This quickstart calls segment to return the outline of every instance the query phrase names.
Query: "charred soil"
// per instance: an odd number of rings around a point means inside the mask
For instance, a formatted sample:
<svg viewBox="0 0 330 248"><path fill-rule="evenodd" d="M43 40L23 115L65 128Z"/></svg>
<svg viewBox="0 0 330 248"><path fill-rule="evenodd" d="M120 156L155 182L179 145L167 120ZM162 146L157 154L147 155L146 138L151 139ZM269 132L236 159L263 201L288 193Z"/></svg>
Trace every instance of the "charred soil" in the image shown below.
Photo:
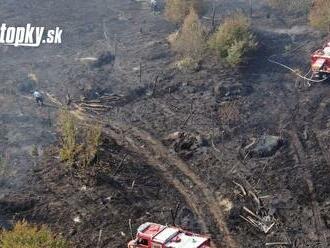
<svg viewBox="0 0 330 248"><path fill-rule="evenodd" d="M96 0L81 4L74 1L59 1L48 3L35 0L24 8L39 5L34 12L47 21L58 21L68 28L67 47L60 49L40 49L26 66L32 51L20 54L10 49L2 52L10 58L1 69L3 83L0 88L1 112L0 149L6 156L10 168L14 168L12 174L3 175L0 205L0 223L25 218L33 223L46 224L72 241L76 247L125 247L131 236L129 226L131 221L134 233L138 225L148 221L178 225L189 230L210 235L216 247L264 247L265 243L281 242L292 247L328 247L330 243L330 183L328 179L330 172L330 83L313 84L309 87L290 73L268 61L271 56L288 65L303 70L309 66L309 53L321 43L315 41L315 36L322 40L322 35L306 27L306 18L288 14L267 15L271 11L262 3L255 7L252 23L259 40L259 49L246 65L233 69L220 64L211 55L205 58L198 71L180 72L174 66L175 57L165 39L176 28L164 20L162 15L153 15L144 1L106 1ZM70 111L83 124L101 124L103 129L101 153L97 163L81 170L68 167L59 159L55 121L57 110L65 105L65 97L68 92L73 97ZM39 78L39 84L46 97L46 107L42 109L30 105L32 100L18 84L31 70ZM268 156L251 156L242 152L270 136L282 141ZM226 11L218 11L220 19L236 8L249 9L243 1L224 1L220 4ZM247 208L269 229L249 223ZM51 5L66 21L52 15L48 20L45 11ZM20 13L20 8L7 4L3 13ZM29 153L35 143L42 153L34 158ZM21 70L13 72L14 65L22 65ZM72 18L67 18L69 10L74 10ZM89 57L97 58L96 62L87 62ZM15 21L15 17L7 15L8 20ZM204 18L205 25L210 25L208 18ZM178 209L174 224L172 216ZM16 143L11 133L21 141Z"/></svg>

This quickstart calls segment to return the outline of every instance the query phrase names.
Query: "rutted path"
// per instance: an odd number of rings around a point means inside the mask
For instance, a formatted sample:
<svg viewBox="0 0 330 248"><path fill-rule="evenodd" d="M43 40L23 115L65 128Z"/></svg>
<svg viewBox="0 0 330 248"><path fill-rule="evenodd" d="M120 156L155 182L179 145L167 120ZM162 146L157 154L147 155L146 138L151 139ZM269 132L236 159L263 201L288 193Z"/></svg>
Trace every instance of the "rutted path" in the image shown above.
<svg viewBox="0 0 330 248"><path fill-rule="evenodd" d="M315 117L313 120L314 126L317 125L319 125L319 123L326 123L326 120L323 120L323 117L325 113L327 107L330 106L330 101L329 96L330 94L327 94L320 103L319 107L315 115ZM319 146L322 153L323 158L325 159L328 166L330 167L330 154L327 150L326 142L324 140L327 136L322 135L322 133L314 133L315 139Z"/></svg>
<svg viewBox="0 0 330 248"><path fill-rule="evenodd" d="M144 156L150 165L162 172L165 179L171 184L185 197L186 201L198 217L202 228L207 232L216 229L219 233L215 239L216 247L221 247L232 248L239 247L237 243L231 236L225 221L225 217L219 203L219 199L215 195L203 181L191 170L187 164L176 156L170 153L168 149L159 141L154 138L148 133L142 130L121 123L111 122L109 128L109 124L101 120L97 120L93 117L78 109L71 111L75 116L84 121L97 121L103 124L108 124L104 129L105 132L124 145L125 143L134 151ZM212 221L217 226L214 228ZM208 211L210 216L206 215Z"/></svg>
<svg viewBox="0 0 330 248"><path fill-rule="evenodd" d="M323 220L321 216L320 205L317 199L317 188L316 190L313 174L313 167L322 166L320 160L313 160L309 153L314 149L318 150L324 159L326 159L320 146L318 142L312 126L306 126L304 127L309 137L306 141L301 137L301 133L300 131L303 124L297 120L302 103L300 100L299 92L297 92L298 96L296 105L297 107L292 114L291 124L291 128L287 132L293 149L296 155L297 161L302 167L302 176L307 186L309 196L311 201L310 204L313 214L313 224L315 233L318 237L321 247L324 248L328 247L327 237L328 239L329 234ZM290 105L285 99L290 98L285 90L283 83L281 89L285 97L283 102L287 109L290 109ZM322 106L318 106L319 109Z"/></svg>
<svg viewBox="0 0 330 248"><path fill-rule="evenodd" d="M311 207L312 207L315 231L318 236L323 248L329 247L328 246L327 239L328 233L324 224L321 217L319 204L316 198L316 193L311 172L310 171L310 164L308 160L307 156L304 150L301 142L298 137L297 132L293 131L290 134L293 146L297 156L299 162L304 168L304 174L303 176L307 185L311 200Z"/></svg>
<svg viewBox="0 0 330 248"><path fill-rule="evenodd" d="M129 130L129 134L137 140L143 140L144 148L146 151L147 158L152 162L152 161L156 155L156 163L150 163L154 166L166 173L169 168L172 171L173 179L169 178L172 181L177 174L177 173L173 171L179 170L182 173L195 185L194 192L198 192L202 193L202 199L205 203L206 207L212 215L217 224L218 228L223 235L223 239L225 243L226 247L239 247L236 243L232 238L230 234L224 219L223 211L219 205L219 202L217 198L209 189L207 185L203 183L199 177L191 170L187 164L180 159L170 153L160 142L151 137L149 133L133 128ZM204 206L198 204L198 208L201 208L201 211L204 211ZM168 169L161 164L166 164L170 165ZM188 202L192 200L191 198L188 198ZM187 190L191 192L191 189L185 189Z"/></svg>

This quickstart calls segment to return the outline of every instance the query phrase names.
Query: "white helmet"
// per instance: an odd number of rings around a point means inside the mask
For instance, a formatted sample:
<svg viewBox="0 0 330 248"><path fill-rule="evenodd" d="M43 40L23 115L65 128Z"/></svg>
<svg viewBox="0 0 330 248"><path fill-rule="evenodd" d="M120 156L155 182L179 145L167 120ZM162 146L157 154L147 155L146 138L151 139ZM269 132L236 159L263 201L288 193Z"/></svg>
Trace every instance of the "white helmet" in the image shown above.
<svg viewBox="0 0 330 248"><path fill-rule="evenodd" d="M324 48L324 52L326 56L330 56L330 46Z"/></svg>

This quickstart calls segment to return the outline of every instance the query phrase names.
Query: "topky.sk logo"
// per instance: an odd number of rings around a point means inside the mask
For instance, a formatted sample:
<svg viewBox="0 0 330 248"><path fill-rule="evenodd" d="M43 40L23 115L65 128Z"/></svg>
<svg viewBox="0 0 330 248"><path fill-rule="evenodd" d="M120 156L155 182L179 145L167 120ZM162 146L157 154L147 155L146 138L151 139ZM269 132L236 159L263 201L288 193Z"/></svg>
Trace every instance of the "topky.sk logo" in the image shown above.
<svg viewBox="0 0 330 248"><path fill-rule="evenodd" d="M30 24L28 24L24 27L9 27L5 24L2 24L0 28L0 44L11 46L20 47L38 47L42 44L62 44L62 36L63 30L58 27L48 30L44 27L34 27Z"/></svg>

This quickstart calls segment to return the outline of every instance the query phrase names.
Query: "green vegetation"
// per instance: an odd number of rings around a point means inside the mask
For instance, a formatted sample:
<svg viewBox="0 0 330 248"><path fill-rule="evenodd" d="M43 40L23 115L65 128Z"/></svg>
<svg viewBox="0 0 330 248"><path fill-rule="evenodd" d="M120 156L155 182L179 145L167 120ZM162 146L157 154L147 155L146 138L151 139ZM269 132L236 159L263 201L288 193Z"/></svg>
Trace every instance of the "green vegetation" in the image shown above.
<svg viewBox="0 0 330 248"><path fill-rule="evenodd" d="M257 47L257 43L255 37L250 30L250 24L249 20L246 16L241 13L238 13L226 18L223 23L219 26L218 30L213 34L209 41L209 46L211 50L215 52L218 57L219 58L226 61L229 65L234 66L239 64L243 62L248 54Z"/></svg>
<svg viewBox="0 0 330 248"><path fill-rule="evenodd" d="M193 58L186 57L176 62L175 66L181 71L197 70L198 69L199 65L198 61L191 59Z"/></svg>
<svg viewBox="0 0 330 248"><path fill-rule="evenodd" d="M102 143L101 134L102 134L102 130L100 126L89 126L85 132L85 138L83 146L82 155L84 167L90 164L98 155L99 147Z"/></svg>
<svg viewBox="0 0 330 248"><path fill-rule="evenodd" d="M232 66L235 66L244 62L249 53L254 50L257 46L256 38L253 34L250 28L250 21L243 13L236 13L231 16L226 18L215 33L213 33L209 39L205 38L208 36L201 22L197 13L194 8L191 8L189 13L185 18L181 28L179 32L171 35L168 39L171 44L173 50L180 55L180 59L176 64L178 68L182 70L187 69L193 69L198 68L199 63L202 59L208 46L212 53L216 55L221 60Z"/></svg>
<svg viewBox="0 0 330 248"><path fill-rule="evenodd" d="M96 125L89 125L84 128L78 126L77 122L73 115L67 110L62 110L59 114L58 121L59 131L61 136L61 140L60 157L62 161L66 161L70 165L76 164L80 167L84 167L91 164L97 156L100 146L102 142L101 137L102 130L100 126Z"/></svg>
<svg viewBox="0 0 330 248"><path fill-rule="evenodd" d="M61 135L62 141L62 146L60 150L60 157L62 161L66 161L71 164L74 162L77 154L80 149L80 147L77 143L78 130L77 129L77 124L73 116L66 110L61 110L58 117L59 130Z"/></svg>
<svg viewBox="0 0 330 248"><path fill-rule="evenodd" d="M69 248L69 244L63 239L59 237L55 237L52 233L47 227L43 226L39 228L31 225L24 221L17 223L12 230L8 231L3 231L0 235L0 247L3 248Z"/></svg>
<svg viewBox="0 0 330 248"><path fill-rule="evenodd" d="M206 47L205 34L204 29L201 23L197 14L192 7L189 14L185 19L181 31L178 35L173 41L172 46L175 51L181 55L183 62L181 64L186 67L189 67L189 65L196 64L201 59Z"/></svg>
<svg viewBox="0 0 330 248"><path fill-rule="evenodd" d="M196 13L200 13L202 9L203 5L203 1L201 0L168 0L166 1L165 10L165 15L168 20L174 23L182 23L187 15L189 14L191 8L193 8L194 9Z"/></svg>
<svg viewBox="0 0 330 248"><path fill-rule="evenodd" d="M314 27L318 29L330 32L330 1L328 0L272 0L268 0L269 5L274 8L280 9L281 11L299 13L309 15L310 24Z"/></svg>
<svg viewBox="0 0 330 248"><path fill-rule="evenodd" d="M328 0L315 0L312 7L309 18L310 20L311 25L321 30L324 30L330 32L330 1Z"/></svg>

